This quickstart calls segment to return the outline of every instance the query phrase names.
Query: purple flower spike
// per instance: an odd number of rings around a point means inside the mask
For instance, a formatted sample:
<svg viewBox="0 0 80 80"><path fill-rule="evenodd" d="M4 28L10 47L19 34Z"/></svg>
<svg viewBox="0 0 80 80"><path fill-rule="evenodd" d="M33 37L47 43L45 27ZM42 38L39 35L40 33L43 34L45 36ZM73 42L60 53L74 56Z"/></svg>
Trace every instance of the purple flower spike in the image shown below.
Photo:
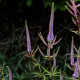
<svg viewBox="0 0 80 80"><path fill-rule="evenodd" d="M54 14L54 3L52 3L51 16L50 18L49 29L48 37L47 38L48 42L52 42L54 38L53 31L53 26Z"/></svg>
<svg viewBox="0 0 80 80"><path fill-rule="evenodd" d="M80 64L80 45L78 50L79 54L79 66Z"/></svg>
<svg viewBox="0 0 80 80"><path fill-rule="evenodd" d="M73 67L74 63L74 43L73 38L72 36L71 48L71 64Z"/></svg>
<svg viewBox="0 0 80 80"><path fill-rule="evenodd" d="M75 67L74 73L73 76L74 78L78 78L79 68L78 62L76 62Z"/></svg>
<svg viewBox="0 0 80 80"><path fill-rule="evenodd" d="M8 68L9 74L9 80L12 80L12 73L8 66L5 66Z"/></svg>
<svg viewBox="0 0 80 80"><path fill-rule="evenodd" d="M26 19L25 22L26 27L26 31L27 43L27 51L30 52L31 52L31 45L29 33L27 23Z"/></svg>
<svg viewBox="0 0 80 80"><path fill-rule="evenodd" d="M80 66L80 45L78 51L79 52L77 57L77 61L79 64Z"/></svg>
<svg viewBox="0 0 80 80"><path fill-rule="evenodd" d="M56 55L55 52L53 57L55 58L53 58L54 70L56 67Z"/></svg>
<svg viewBox="0 0 80 80"><path fill-rule="evenodd" d="M68 6L65 6L67 10L72 14L70 15L74 15L73 16L72 20L74 24L77 24L78 22L78 9L76 8L80 7L80 4L75 5L77 4L75 4L75 0L70 0L71 4L69 4L66 0L66 2Z"/></svg>
<svg viewBox="0 0 80 80"><path fill-rule="evenodd" d="M60 72L60 80L63 80L62 74Z"/></svg>
<svg viewBox="0 0 80 80"><path fill-rule="evenodd" d="M12 74L9 68L9 80L12 80Z"/></svg>

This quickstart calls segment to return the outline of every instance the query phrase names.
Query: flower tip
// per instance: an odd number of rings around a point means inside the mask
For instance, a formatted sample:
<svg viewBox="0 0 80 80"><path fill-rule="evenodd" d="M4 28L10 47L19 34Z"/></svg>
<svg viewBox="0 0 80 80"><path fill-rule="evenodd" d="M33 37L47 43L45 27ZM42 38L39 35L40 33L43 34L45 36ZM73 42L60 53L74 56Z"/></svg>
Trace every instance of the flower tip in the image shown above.
<svg viewBox="0 0 80 80"><path fill-rule="evenodd" d="M27 44L27 51L30 52L31 52L31 46L30 37L27 24L27 20L25 20L26 32Z"/></svg>
<svg viewBox="0 0 80 80"><path fill-rule="evenodd" d="M27 29L27 20L25 20L25 25Z"/></svg>
<svg viewBox="0 0 80 80"><path fill-rule="evenodd" d="M54 6L54 2L52 2L52 8Z"/></svg>

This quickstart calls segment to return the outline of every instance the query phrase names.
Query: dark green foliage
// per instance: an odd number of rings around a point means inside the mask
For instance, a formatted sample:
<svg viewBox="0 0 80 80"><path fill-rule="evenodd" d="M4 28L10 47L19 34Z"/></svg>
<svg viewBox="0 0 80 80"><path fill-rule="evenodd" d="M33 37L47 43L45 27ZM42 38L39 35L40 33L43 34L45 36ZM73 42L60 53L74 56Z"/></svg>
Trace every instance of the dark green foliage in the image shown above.
<svg viewBox="0 0 80 80"><path fill-rule="evenodd" d="M55 11L58 10L63 11L67 8L64 7L66 3L66 0L45 0L41 0L44 5L44 7L51 6L52 2L56 3L54 5L54 9ZM34 2L35 4L35 0L19 0L18 3L19 8L20 7L25 4L26 6L30 7L33 3ZM2 0L4 1L0 0L0 5L3 1L4 5L6 4L7 6L7 0ZM75 2L78 1L80 0L75 0ZM14 2L16 2L15 0ZM38 2L37 4L39 4ZM70 0L67 0L68 1ZM11 4L12 4L12 3L11 2Z"/></svg>
<svg viewBox="0 0 80 80"><path fill-rule="evenodd" d="M5 78L5 80L8 80L8 71L6 67L6 66L10 66L9 67L12 73L13 80L51 80L51 75L50 70L49 61L45 60L44 59L40 54L38 51L35 55L35 58L36 60L39 64L39 66L34 63L31 58L29 58L23 55L26 53L26 44L25 31L25 27L21 26L21 27L19 26L18 28L14 27L13 30L15 30L11 33L9 33L7 32L5 28L9 28L7 26L6 24L6 26L4 29L8 34L8 36L4 36L4 39L1 39L2 42L0 42L0 50L3 50L1 51L0 52L0 70L1 68L0 75L0 80L2 80L2 78ZM53 70L53 72L57 74L56 75L54 74L54 80L60 80L59 75L61 70L63 76L63 80L72 80L72 79L68 77L71 77L73 73L66 65L68 63L70 63L70 47L71 35L77 36L74 33L78 33L76 31L72 31L74 32L73 34L70 30L72 30L71 28L73 27L73 28L74 30L74 26L73 26L71 22L68 25L67 20L67 18L71 19L68 17L65 17L65 20L63 20L61 24L60 21L62 18L58 11L58 14L55 13L55 19L59 20L58 23L56 20L54 24L55 27L54 27L56 31L53 32L60 34L58 36L59 38L63 37L60 43L59 42L60 50L57 57L57 69ZM30 31L32 44L32 49L34 46L35 48L37 44L42 45L40 46L45 55L46 55L45 47L39 42L39 38L37 37L36 37L37 39L36 40L34 36L37 35L36 28L30 22L29 24L31 25L30 27L29 25ZM55 11L57 10L64 11L65 9L64 5L66 4L66 0L54 0L54 5ZM18 5L17 5L19 8L23 6L24 5L28 6L29 9L33 4L35 0L16 0L18 1ZM44 8L50 7L52 3L52 0L41 0L44 5ZM7 5L7 0L0 0L0 6L3 3ZM47 29L46 27L42 34L47 34ZM46 16L42 16L44 17L40 19L43 21L41 22L45 22L46 25L46 23L45 21L47 18L45 20L43 19ZM76 46L75 49L75 53L77 53L78 52ZM43 24L37 24L40 26L43 28L45 27L41 25ZM79 42L76 41L78 41L76 37L75 44ZM55 51L58 45L54 47ZM32 16L30 15L29 16L31 20L32 18ZM7 14L9 20L10 17L8 13L8 15ZM60 32L58 33L57 31L59 28ZM30 29L31 26L33 27L35 28L33 29L34 28ZM60 19L57 17L56 16L60 16ZM50 52L53 54L54 51ZM65 11L65 15L63 16L67 15ZM62 16L64 15L61 12ZM56 27L55 24L58 24ZM80 0L76 0L74 1L78 1ZM47 15L48 17L49 15L49 14ZM33 14L34 18L35 16ZM13 24L15 23L13 22L12 22ZM10 27L12 27L11 24ZM9 36L10 34L12 35L10 36ZM36 14L37 10L35 13ZM17 23L16 20L15 22ZM19 24L20 25L21 21ZM24 21L23 24L24 26ZM18 29L21 28L20 30ZM3 33L6 35L4 32ZM53 65L53 60L52 63ZM12 2L11 4L13 4ZM46 12L44 13L46 14ZM37 15L39 15L38 13ZM14 24L13 26L15 26ZM42 28L41 30L43 30ZM18 16L18 13L17 14ZM11 16L12 18L12 15ZM10 25L10 22L9 23Z"/></svg>

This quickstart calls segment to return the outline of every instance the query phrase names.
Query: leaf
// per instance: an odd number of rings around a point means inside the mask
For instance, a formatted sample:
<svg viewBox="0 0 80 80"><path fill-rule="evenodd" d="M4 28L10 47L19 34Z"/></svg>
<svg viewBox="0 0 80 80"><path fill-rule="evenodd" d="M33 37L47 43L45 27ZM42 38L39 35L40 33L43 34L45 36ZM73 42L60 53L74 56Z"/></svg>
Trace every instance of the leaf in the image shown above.
<svg viewBox="0 0 80 80"><path fill-rule="evenodd" d="M57 72L57 70L58 66L54 69L53 74L54 76L59 73L61 72Z"/></svg>
<svg viewBox="0 0 80 80"><path fill-rule="evenodd" d="M32 0L26 0L26 4L29 8L32 4Z"/></svg>
<svg viewBox="0 0 80 80"><path fill-rule="evenodd" d="M45 74L45 72L51 75L51 71L50 73L48 70L41 66L43 68L44 72Z"/></svg>
<svg viewBox="0 0 80 80"><path fill-rule="evenodd" d="M43 80L46 80L46 76L45 77L44 75Z"/></svg>
<svg viewBox="0 0 80 80"><path fill-rule="evenodd" d="M43 74L39 72L34 72L32 73L36 76L33 77L39 77L39 78L43 76Z"/></svg>
<svg viewBox="0 0 80 80"><path fill-rule="evenodd" d="M74 33L78 35L80 33L77 31L71 31Z"/></svg>
<svg viewBox="0 0 80 80"><path fill-rule="evenodd" d="M74 45L74 48L77 54L79 54L79 53L76 47Z"/></svg>

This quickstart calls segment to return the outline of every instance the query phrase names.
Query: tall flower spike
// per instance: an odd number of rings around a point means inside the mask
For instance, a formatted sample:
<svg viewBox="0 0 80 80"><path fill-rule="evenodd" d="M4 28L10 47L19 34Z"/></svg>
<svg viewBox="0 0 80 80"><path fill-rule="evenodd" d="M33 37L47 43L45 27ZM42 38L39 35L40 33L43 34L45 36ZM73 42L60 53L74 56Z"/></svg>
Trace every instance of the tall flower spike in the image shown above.
<svg viewBox="0 0 80 80"><path fill-rule="evenodd" d="M52 3L51 14L49 26L49 32L47 38L48 43L45 41L41 33L42 32L38 33L38 34L43 43L47 46L48 50L47 48L47 57L50 58L51 58L50 55L50 49L52 49L54 45L56 45L59 41L60 43L61 37L60 39L56 41L56 36L54 36L53 31L53 27L54 15L54 3ZM43 53L39 47L39 53L40 51L41 55L46 57Z"/></svg>
<svg viewBox="0 0 80 80"><path fill-rule="evenodd" d="M48 42L52 42L54 38L53 31L53 26L54 14L54 3L52 3L51 16L50 18L49 29L48 37L47 38Z"/></svg>
<svg viewBox="0 0 80 80"><path fill-rule="evenodd" d="M26 19L25 21L26 31L27 43L27 51L30 52L31 52L31 45L29 33L27 23Z"/></svg>
<svg viewBox="0 0 80 80"><path fill-rule="evenodd" d="M79 69L78 60L75 64L75 68L73 76L74 78L78 78Z"/></svg>
<svg viewBox="0 0 80 80"><path fill-rule="evenodd" d="M72 36L71 48L71 64L73 67L74 63L74 43L73 38Z"/></svg>
<svg viewBox="0 0 80 80"><path fill-rule="evenodd" d="M53 45L55 45L62 39L60 38L57 42L56 40L56 36L54 37L53 31L53 27L54 15L54 3L52 3L51 14L49 26L49 31L47 39L48 43L47 44L43 37L41 33L42 32L38 33L38 34L43 43L48 47L49 46L51 48L53 48Z"/></svg>

